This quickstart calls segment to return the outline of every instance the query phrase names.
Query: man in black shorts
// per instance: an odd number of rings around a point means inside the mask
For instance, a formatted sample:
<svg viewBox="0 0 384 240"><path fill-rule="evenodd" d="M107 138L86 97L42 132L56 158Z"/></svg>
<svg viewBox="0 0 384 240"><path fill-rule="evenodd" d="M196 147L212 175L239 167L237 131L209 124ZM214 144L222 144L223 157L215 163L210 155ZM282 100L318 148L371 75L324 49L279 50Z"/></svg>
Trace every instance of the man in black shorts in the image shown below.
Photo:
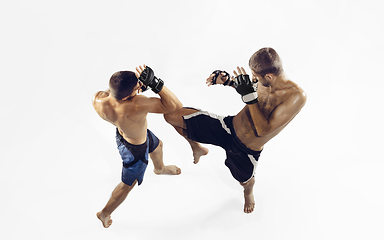
<svg viewBox="0 0 384 240"><path fill-rule="evenodd" d="M230 170L234 178L241 183L247 183L253 176L261 151L255 151L246 147L234 133L235 133L233 126L233 116L222 117L205 111L198 111L183 117L187 127L186 128L188 138L201 143L212 144L221 147L226 150L226 157L225 164Z"/></svg>
<svg viewBox="0 0 384 240"><path fill-rule="evenodd" d="M208 153L208 149L200 145L199 142L221 146L226 152L227 159L225 161L226 166L230 169L232 175L244 188L244 196L245 200L244 213L251 213L254 209L255 203L253 193L253 187L255 182L254 175L259 156L265 144L276 135L300 112L306 101L306 94L298 85L290 80L284 72L280 58L276 51L271 48L262 48L253 54L248 62L252 73L252 81L243 68L237 67L237 71L233 71L235 77L231 77L227 72L217 70L210 75L207 80L208 86L218 84L234 87L246 105L236 116L229 116L225 117L192 108L184 108L172 113L164 115L165 119L188 141L192 149L195 163L199 161L200 157Z"/></svg>

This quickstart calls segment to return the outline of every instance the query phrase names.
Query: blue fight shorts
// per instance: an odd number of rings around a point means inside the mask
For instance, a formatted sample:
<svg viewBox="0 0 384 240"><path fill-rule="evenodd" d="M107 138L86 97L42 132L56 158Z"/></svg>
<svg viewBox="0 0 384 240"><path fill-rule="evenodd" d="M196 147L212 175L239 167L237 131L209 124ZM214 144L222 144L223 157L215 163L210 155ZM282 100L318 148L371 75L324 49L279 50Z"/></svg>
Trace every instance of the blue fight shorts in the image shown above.
<svg viewBox="0 0 384 240"><path fill-rule="evenodd" d="M211 144L222 147L226 152L226 157L225 164L229 169L234 178L241 183L246 183L254 176L256 168L261 151L255 151L248 148L244 145L236 135L233 125L233 116L229 116L225 117L216 115L205 111L200 111L183 117L187 127L187 135L189 139L202 143Z"/></svg>
<svg viewBox="0 0 384 240"><path fill-rule="evenodd" d="M116 128L116 140L117 146L123 162L122 177L122 182L132 187L133 182L137 179L139 185L142 183L145 171L147 167L148 161L148 155L156 149L159 144L159 139L149 130L147 130L147 141L140 145L135 145L131 144L124 139Z"/></svg>

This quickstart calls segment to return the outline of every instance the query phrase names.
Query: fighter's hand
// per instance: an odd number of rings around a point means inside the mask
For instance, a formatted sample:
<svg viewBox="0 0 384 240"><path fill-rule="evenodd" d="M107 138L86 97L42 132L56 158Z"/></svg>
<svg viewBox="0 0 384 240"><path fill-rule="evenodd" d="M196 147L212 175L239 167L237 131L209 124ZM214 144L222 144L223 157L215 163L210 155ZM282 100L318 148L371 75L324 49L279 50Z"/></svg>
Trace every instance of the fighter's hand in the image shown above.
<svg viewBox="0 0 384 240"><path fill-rule="evenodd" d="M215 75L216 74L211 74L206 80L206 84L209 86L213 85L213 82L212 81Z"/></svg>
<svg viewBox="0 0 384 240"><path fill-rule="evenodd" d="M135 74L138 79L139 79L140 76L142 72L143 72L146 67L145 63L142 67L141 65L138 67L136 67L136 70ZM139 94L140 92L144 92L149 88L145 85L140 81L139 80L140 86Z"/></svg>
<svg viewBox="0 0 384 240"><path fill-rule="evenodd" d="M226 72L221 72L220 74L216 74L215 72L210 75L206 80L206 84L209 86L217 84L223 84L228 81L230 77L229 76Z"/></svg>
<svg viewBox="0 0 384 240"><path fill-rule="evenodd" d="M243 102L247 104L253 104L258 102L257 85L257 83L252 82L249 77L249 76L245 71L243 67L237 67L237 73L235 69L233 72L235 76L235 82L234 87L235 85L236 90L242 97Z"/></svg>
<svg viewBox="0 0 384 240"><path fill-rule="evenodd" d="M236 79L234 78L240 75L247 75L247 74L243 67L239 68L241 67L237 67L237 71L238 71L237 73L235 69L233 72L235 76L235 77L232 77L233 81L234 80Z"/></svg>
<svg viewBox="0 0 384 240"><path fill-rule="evenodd" d="M138 79L139 77L146 67L145 63L142 67L141 65L138 67L136 67L136 71L135 74Z"/></svg>
<svg viewBox="0 0 384 240"><path fill-rule="evenodd" d="M154 71L148 66L144 65L144 69L141 65L137 68L136 69L138 75L138 79L143 85L142 91L148 90L147 89L148 86L153 92L157 94L162 90L164 85L164 81L154 75Z"/></svg>
<svg viewBox="0 0 384 240"><path fill-rule="evenodd" d="M210 75L206 80L206 84L209 86L216 84L223 84L228 78L229 77L225 76L225 73L221 73L217 76L216 81L214 84L213 80L216 75L216 73L215 75L214 73Z"/></svg>

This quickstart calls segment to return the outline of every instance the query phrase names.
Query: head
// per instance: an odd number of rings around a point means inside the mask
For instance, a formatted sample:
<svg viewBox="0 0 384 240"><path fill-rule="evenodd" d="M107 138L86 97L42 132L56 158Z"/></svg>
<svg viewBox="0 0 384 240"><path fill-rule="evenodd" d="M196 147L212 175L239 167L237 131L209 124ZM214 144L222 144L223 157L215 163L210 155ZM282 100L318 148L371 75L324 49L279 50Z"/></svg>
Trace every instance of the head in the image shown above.
<svg viewBox="0 0 384 240"><path fill-rule="evenodd" d="M279 56L276 51L272 48L262 48L256 52L252 55L249 61L249 66L252 71L254 78L257 78L264 85L263 81L268 81L272 78L279 75L283 73L283 69L281 60Z"/></svg>
<svg viewBox="0 0 384 240"><path fill-rule="evenodd" d="M109 85L111 92L112 96L116 98L118 100L122 100L125 98L130 96L138 87L139 89L138 85L140 85L136 76L134 72L128 71L120 71L113 74L110 79Z"/></svg>

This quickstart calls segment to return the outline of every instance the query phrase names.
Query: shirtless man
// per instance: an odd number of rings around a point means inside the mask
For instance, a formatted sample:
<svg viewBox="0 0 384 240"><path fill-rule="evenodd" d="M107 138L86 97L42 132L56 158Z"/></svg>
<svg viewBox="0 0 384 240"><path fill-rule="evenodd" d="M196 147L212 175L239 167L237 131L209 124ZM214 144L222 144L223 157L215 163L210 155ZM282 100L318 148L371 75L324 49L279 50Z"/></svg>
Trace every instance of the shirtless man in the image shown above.
<svg viewBox="0 0 384 240"><path fill-rule="evenodd" d="M155 77L152 70L144 65L136 69L136 73L129 71L122 71L114 73L110 79L109 86L109 90L97 92L93 98L93 106L100 117L116 126L116 140L119 152L123 161L122 180L113 191L112 195L103 210L97 213L97 216L101 221L104 227L108 228L112 223L110 215L125 199L136 183L141 184L143 180L144 173L146 169L149 155L153 162L155 174L162 174L177 175L181 173L180 169L173 165L165 166L163 162L162 143L147 127L147 121L146 117L148 113L155 113L166 114L182 108L182 104L174 94L165 86L163 81ZM149 98L143 95L137 95L145 89L149 88L159 94L160 98Z"/></svg>
<svg viewBox="0 0 384 240"><path fill-rule="evenodd" d="M225 163L233 176L244 188L244 196L245 200L244 213L250 213L254 210L255 202L253 194L253 187L255 182L254 175L260 153L266 143L284 129L287 125L299 112L306 103L306 94L298 85L290 80L283 71L282 64L279 56L273 48L262 48L252 55L249 61L249 66L252 73L252 82L243 67L237 67L237 71L233 71L235 78L223 71L216 70L207 80L207 85L221 84L234 87L241 96L243 101L246 105L237 115L224 117L200 110L187 108L165 115L165 119L183 136L187 139L192 148L195 164L199 161L200 157L208 153L208 149L198 143L214 144L226 150L226 157Z"/></svg>

